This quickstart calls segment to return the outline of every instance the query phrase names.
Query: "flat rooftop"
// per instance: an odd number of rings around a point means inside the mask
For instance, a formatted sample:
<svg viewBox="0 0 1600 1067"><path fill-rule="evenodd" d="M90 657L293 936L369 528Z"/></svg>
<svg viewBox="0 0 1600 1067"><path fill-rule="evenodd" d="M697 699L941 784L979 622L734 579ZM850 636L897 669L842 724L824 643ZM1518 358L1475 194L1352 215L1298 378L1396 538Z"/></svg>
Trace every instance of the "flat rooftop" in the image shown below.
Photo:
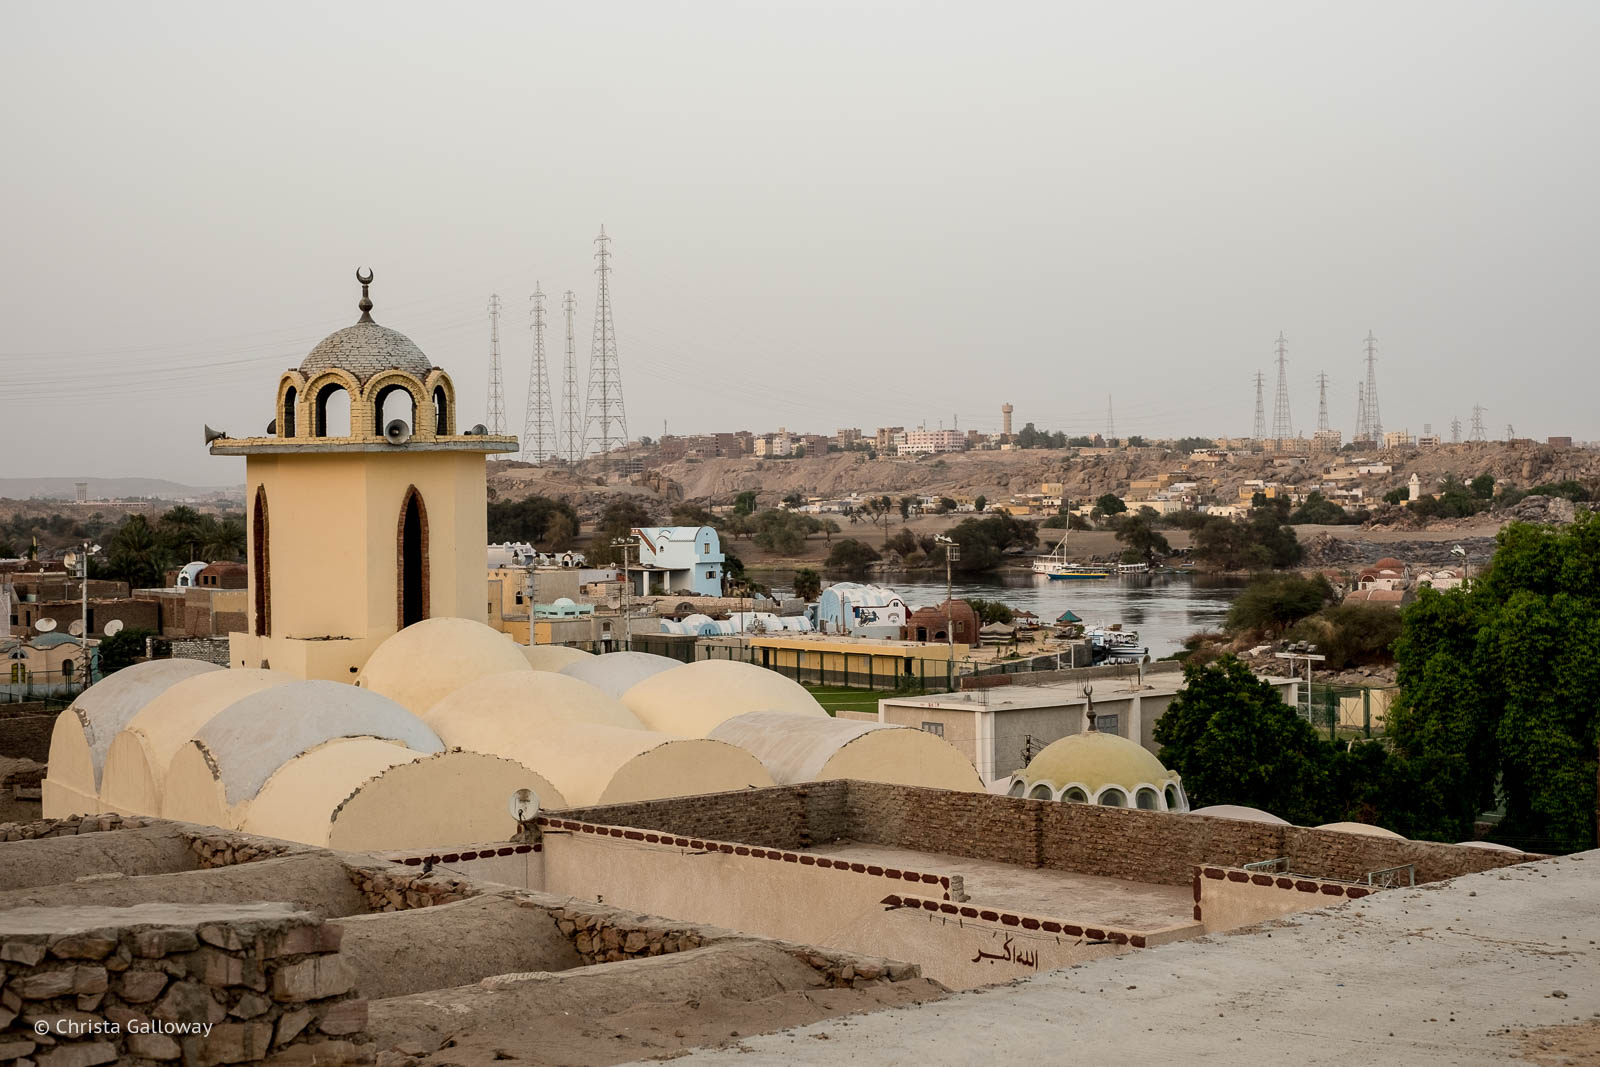
<svg viewBox="0 0 1600 1067"><path fill-rule="evenodd" d="M1403 1063L1417 1065L1594 1063L1600 1042L1600 852L1587 852L1385 893L1216 936L1175 942L924 1004L742 1040L737 1051L696 1052L682 1062L704 1065L768 1062L836 1067L842 1047L856 1061L882 1064L1059 1063L1168 1063L1291 1056L1297 1064Z"/></svg>
<svg viewBox="0 0 1600 1067"><path fill-rule="evenodd" d="M845 841L803 851L879 866L962 876L967 895L989 907L1043 916L1070 916L1077 922L1136 930L1154 930L1192 922L1191 887L1142 883L1069 871L1026 867L961 856Z"/></svg>

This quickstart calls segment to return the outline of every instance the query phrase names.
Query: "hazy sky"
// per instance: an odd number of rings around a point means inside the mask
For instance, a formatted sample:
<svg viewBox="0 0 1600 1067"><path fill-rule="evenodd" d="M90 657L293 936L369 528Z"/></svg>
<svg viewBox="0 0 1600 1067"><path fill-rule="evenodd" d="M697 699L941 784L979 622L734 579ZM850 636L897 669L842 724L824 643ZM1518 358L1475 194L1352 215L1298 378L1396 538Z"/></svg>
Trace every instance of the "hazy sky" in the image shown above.
<svg viewBox="0 0 1600 1067"><path fill-rule="evenodd" d="M1444 432L1481 402L1491 434L1600 436L1595 355L1600 3L1578 2L859 4L411 4L9 3L0 6L5 255L0 260L0 452L8 475L166 476L203 485L242 481L242 463L205 454L201 423L258 434L269 420L277 375L356 314L355 266L372 266L377 320L410 336L459 383L464 423L484 417L489 293L500 293L509 429L521 431L529 360L528 297L538 280L549 299L558 398L563 289L576 291L579 364L587 367L594 306L593 239L603 222L613 239L613 297L630 433L865 427L894 424L998 429L1002 401L1043 428L1102 432L1109 392L1119 434L1250 433L1255 371L1267 371L1270 420L1273 338L1286 333L1295 430L1316 428L1316 373L1328 372L1332 425L1351 433L1365 334L1375 332L1384 427Z"/></svg>

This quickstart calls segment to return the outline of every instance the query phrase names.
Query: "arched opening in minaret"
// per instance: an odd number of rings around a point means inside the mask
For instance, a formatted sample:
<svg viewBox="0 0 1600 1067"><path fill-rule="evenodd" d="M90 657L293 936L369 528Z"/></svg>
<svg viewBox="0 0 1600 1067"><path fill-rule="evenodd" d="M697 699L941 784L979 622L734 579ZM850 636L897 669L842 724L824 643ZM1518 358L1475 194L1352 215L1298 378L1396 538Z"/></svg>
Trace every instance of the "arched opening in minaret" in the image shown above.
<svg viewBox="0 0 1600 1067"><path fill-rule="evenodd" d="M393 384L380 389L374 399L374 424L373 433L378 436L383 436L390 421L401 418L414 433L416 428L416 401L409 389L403 385Z"/></svg>
<svg viewBox="0 0 1600 1067"><path fill-rule="evenodd" d="M351 397L343 386L336 384L327 384L317 393L315 401L315 437L349 437L351 432Z"/></svg>
<svg viewBox="0 0 1600 1067"><path fill-rule="evenodd" d="M285 392L283 403L283 409L280 414L278 424L281 437L294 438L296 430L296 415L297 389L293 386L289 386Z"/></svg>
<svg viewBox="0 0 1600 1067"><path fill-rule="evenodd" d="M264 486L258 486L254 502L250 554L252 573L251 577L253 594L253 634L264 637L270 635L270 574L268 506Z"/></svg>
<svg viewBox="0 0 1600 1067"><path fill-rule="evenodd" d="M435 418L435 435L443 436L449 434L449 421L448 402L446 392L442 386L436 386L433 395Z"/></svg>
<svg viewBox="0 0 1600 1067"><path fill-rule="evenodd" d="M397 533L397 626L402 629L429 617L428 527L425 506L419 493L414 486L408 489L400 514Z"/></svg>

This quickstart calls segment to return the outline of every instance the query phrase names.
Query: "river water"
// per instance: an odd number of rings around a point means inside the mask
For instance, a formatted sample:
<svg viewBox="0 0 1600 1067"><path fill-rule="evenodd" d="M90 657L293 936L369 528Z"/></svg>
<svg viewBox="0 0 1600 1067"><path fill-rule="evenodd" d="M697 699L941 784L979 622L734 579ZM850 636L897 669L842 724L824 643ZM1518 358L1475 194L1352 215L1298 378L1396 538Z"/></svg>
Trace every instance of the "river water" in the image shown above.
<svg viewBox="0 0 1600 1067"><path fill-rule="evenodd" d="M1031 610L1047 625L1069 608L1089 626L1121 623L1125 629L1137 630L1155 659L1181 650L1183 638L1200 630L1219 630L1233 599L1248 581L1244 578L1172 573L1117 577L1100 580L1051 580L1033 574L1010 572L953 582L954 596L1001 600L1015 609ZM943 581L903 580L881 582L899 593L912 608L942 603L946 589ZM760 580L786 585L792 581L793 572L760 576Z"/></svg>

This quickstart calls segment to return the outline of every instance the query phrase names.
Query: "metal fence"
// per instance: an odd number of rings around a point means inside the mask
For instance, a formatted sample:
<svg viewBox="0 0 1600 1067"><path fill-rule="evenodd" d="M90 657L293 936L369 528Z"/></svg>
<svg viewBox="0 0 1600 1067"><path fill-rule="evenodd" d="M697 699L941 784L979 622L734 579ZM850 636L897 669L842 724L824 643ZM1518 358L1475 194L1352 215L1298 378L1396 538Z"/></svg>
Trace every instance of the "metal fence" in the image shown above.
<svg viewBox="0 0 1600 1067"><path fill-rule="evenodd" d="M71 701L83 690L82 672L30 670L21 662L0 660L0 703L23 703L44 700Z"/></svg>
<svg viewBox="0 0 1600 1067"><path fill-rule="evenodd" d="M708 645L704 648L705 658L739 660L774 671L800 683L828 687L894 691L948 692L953 688L953 668L950 662L912 657L892 659L883 655L799 650ZM778 660L780 651L784 657L795 656L795 662L785 663Z"/></svg>
<svg viewBox="0 0 1600 1067"><path fill-rule="evenodd" d="M1340 736L1369 738L1384 734L1388 709L1399 692L1398 687L1372 687L1313 683L1308 685L1302 681L1299 685L1297 707L1299 714L1319 730L1326 730L1330 740L1335 740Z"/></svg>

